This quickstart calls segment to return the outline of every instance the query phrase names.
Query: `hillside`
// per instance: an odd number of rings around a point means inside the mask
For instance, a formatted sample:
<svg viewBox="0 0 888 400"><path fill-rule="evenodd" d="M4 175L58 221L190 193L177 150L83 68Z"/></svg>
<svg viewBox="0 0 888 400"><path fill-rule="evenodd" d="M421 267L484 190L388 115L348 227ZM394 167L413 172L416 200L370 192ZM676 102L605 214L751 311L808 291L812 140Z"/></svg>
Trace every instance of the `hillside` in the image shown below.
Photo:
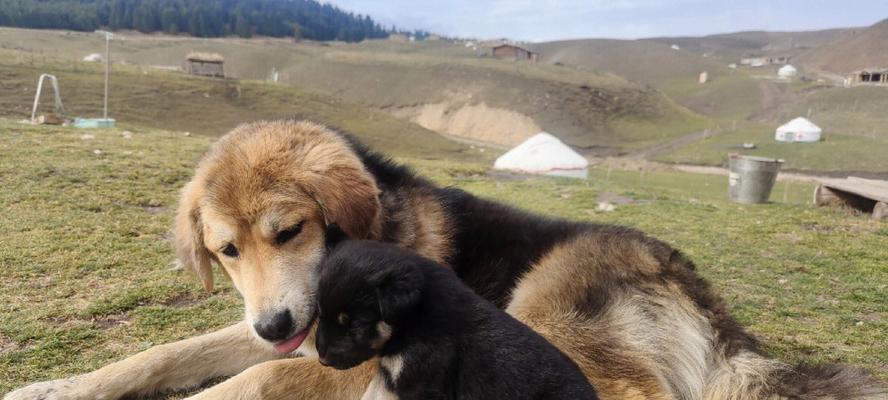
<svg viewBox="0 0 888 400"><path fill-rule="evenodd" d="M865 68L875 67L888 68L888 18L869 27L844 31L834 40L822 46L811 50L800 57L800 63L824 71L844 75Z"/></svg>
<svg viewBox="0 0 888 400"><path fill-rule="evenodd" d="M677 44L684 50L717 58L733 63L739 62L740 58L754 56L786 55L795 57L832 41L850 29L829 29L825 30L790 32L750 31L710 35L699 37L674 37L654 38L649 40L668 45Z"/></svg>
<svg viewBox="0 0 888 400"><path fill-rule="evenodd" d="M238 124L252 120L286 118L296 116L318 120L354 134L371 144L389 149L395 155L435 154L450 159L476 159L485 155L419 126L364 107L316 93L305 92L288 86L267 84L254 81L239 81L196 78L173 72L143 69L129 66L115 66L114 77L111 82L110 113L125 127L137 130L147 127L170 129L214 136L223 134ZM37 76L47 71L58 76L65 108L69 116L95 117L101 113L103 68L96 64L63 62L51 58L35 60L26 58L20 52L0 50L0 113L6 117L23 118L30 116ZM52 105L52 90L45 88L41 111L50 112Z"/></svg>
<svg viewBox="0 0 888 400"><path fill-rule="evenodd" d="M695 112L717 120L744 120L760 108L761 85L746 72L729 69L728 62L684 49L674 50L669 41L646 40L585 39L581 40L541 43L533 47L539 51L544 62L565 64L588 70L601 71L621 76L628 80L652 87L664 93L681 105ZM705 84L699 84L699 75L706 71L710 80ZM706 127L711 128L719 125L717 121Z"/></svg>
<svg viewBox="0 0 888 400"><path fill-rule="evenodd" d="M389 41L365 41L359 44L306 42L296 43L282 39L202 39L143 35L132 32L113 44L117 62L138 65L146 71L152 66L178 66L190 50L218 52L226 57L226 74L243 79L266 80L277 74L278 82L369 106L451 136L506 146L512 145L542 130L551 131L571 145L588 153L614 154L705 128L709 123L707 119L677 104L662 93L614 75L571 66L559 66L546 63L518 63L482 57L462 44L446 42L396 43ZM63 60L75 61L102 48L101 38L94 35L70 32L5 29L0 36L0 46L14 49L28 56L48 55Z"/></svg>
<svg viewBox="0 0 888 400"><path fill-rule="evenodd" d="M702 57L698 54L683 50L674 50L668 44L650 40L584 39L541 43L532 46L541 53L541 61L549 63L560 63L579 66L589 69L616 74L632 81L655 85L665 81L683 78L696 80L701 72L708 71L713 78L726 74L728 69L726 64Z"/></svg>

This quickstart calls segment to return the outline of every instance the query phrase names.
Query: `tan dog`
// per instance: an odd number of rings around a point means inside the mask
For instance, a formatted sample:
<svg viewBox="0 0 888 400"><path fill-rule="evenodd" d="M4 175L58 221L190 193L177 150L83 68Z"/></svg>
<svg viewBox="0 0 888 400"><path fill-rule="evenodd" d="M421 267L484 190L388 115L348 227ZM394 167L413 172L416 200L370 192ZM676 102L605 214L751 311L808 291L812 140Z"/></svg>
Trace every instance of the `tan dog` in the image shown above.
<svg viewBox="0 0 888 400"><path fill-rule="evenodd" d="M243 125L214 144L183 191L175 226L177 255L182 263L194 269L207 289L212 289L212 264L221 266L245 300L245 321L215 333L156 347L83 376L35 384L7 395L6 399L110 399L189 387L218 376L236 376L194 397L208 399L359 399L375 370L371 362L344 372L321 367L314 355L311 331L315 317L316 267L324 255L323 228L335 221L352 237L395 242L449 267L475 291L539 332L578 364L603 399L768 399L774 397L817 399L885 399L885 390L866 373L834 366L793 368L758 354L755 341L729 314L688 260L667 245L631 229L543 218L475 197L457 189L439 188L351 140L316 124L291 120Z"/></svg>

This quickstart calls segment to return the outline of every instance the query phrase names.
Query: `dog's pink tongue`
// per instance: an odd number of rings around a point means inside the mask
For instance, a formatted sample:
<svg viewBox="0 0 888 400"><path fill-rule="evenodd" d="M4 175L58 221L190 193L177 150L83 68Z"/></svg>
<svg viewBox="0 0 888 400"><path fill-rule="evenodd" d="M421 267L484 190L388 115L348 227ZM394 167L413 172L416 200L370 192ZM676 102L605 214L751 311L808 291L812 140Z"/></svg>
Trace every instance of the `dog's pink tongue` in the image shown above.
<svg viewBox="0 0 888 400"><path fill-rule="evenodd" d="M294 336L290 338L283 341L279 342L274 345L276 351L281 354L288 354L296 350L303 342L307 336L309 331L309 327Z"/></svg>

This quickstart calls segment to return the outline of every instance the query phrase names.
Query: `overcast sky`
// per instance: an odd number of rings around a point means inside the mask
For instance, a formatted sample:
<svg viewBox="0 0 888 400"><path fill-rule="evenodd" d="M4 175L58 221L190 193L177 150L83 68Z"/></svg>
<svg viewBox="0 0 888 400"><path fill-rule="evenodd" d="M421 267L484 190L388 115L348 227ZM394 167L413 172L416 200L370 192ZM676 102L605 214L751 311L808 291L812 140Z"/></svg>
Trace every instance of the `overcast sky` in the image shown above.
<svg viewBox="0 0 888 400"><path fill-rule="evenodd" d="M454 36L487 38L504 37L522 40L539 41L572 38L634 38L660 36L700 35L748 30L806 30L869 25L888 17L888 0L598 0L454 0L444 1L422 0L328 0L333 4L350 11L369 15L387 26L394 24L400 28L423 29Z"/></svg>

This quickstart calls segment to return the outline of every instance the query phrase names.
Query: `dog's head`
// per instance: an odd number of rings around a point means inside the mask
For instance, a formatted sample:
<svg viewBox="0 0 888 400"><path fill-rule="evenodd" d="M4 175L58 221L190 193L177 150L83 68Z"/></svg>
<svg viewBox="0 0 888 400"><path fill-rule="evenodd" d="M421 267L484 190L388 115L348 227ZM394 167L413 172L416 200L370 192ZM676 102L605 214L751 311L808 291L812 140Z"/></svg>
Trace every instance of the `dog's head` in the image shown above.
<svg viewBox="0 0 888 400"><path fill-rule="evenodd" d="M324 231L326 224L336 222L353 238L372 238L378 236L380 228L378 190L372 177L342 137L320 125L295 121L256 122L240 126L219 140L202 159L193 178L183 189L175 224L175 239L177 256L181 263L193 269L208 291L213 287L212 263L220 265L244 299L247 322L259 337L273 344L279 352L290 353L302 344L315 317L317 268L325 254Z"/></svg>
<svg viewBox="0 0 888 400"><path fill-rule="evenodd" d="M417 263L420 258L407 250L395 245L366 240L356 241L349 240L338 244L332 244L330 254L321 265L318 289L318 325L315 342L321 364L340 369L351 368L379 354L394 332L398 331L417 309L423 293L424 276ZM341 236L334 232L327 237Z"/></svg>

